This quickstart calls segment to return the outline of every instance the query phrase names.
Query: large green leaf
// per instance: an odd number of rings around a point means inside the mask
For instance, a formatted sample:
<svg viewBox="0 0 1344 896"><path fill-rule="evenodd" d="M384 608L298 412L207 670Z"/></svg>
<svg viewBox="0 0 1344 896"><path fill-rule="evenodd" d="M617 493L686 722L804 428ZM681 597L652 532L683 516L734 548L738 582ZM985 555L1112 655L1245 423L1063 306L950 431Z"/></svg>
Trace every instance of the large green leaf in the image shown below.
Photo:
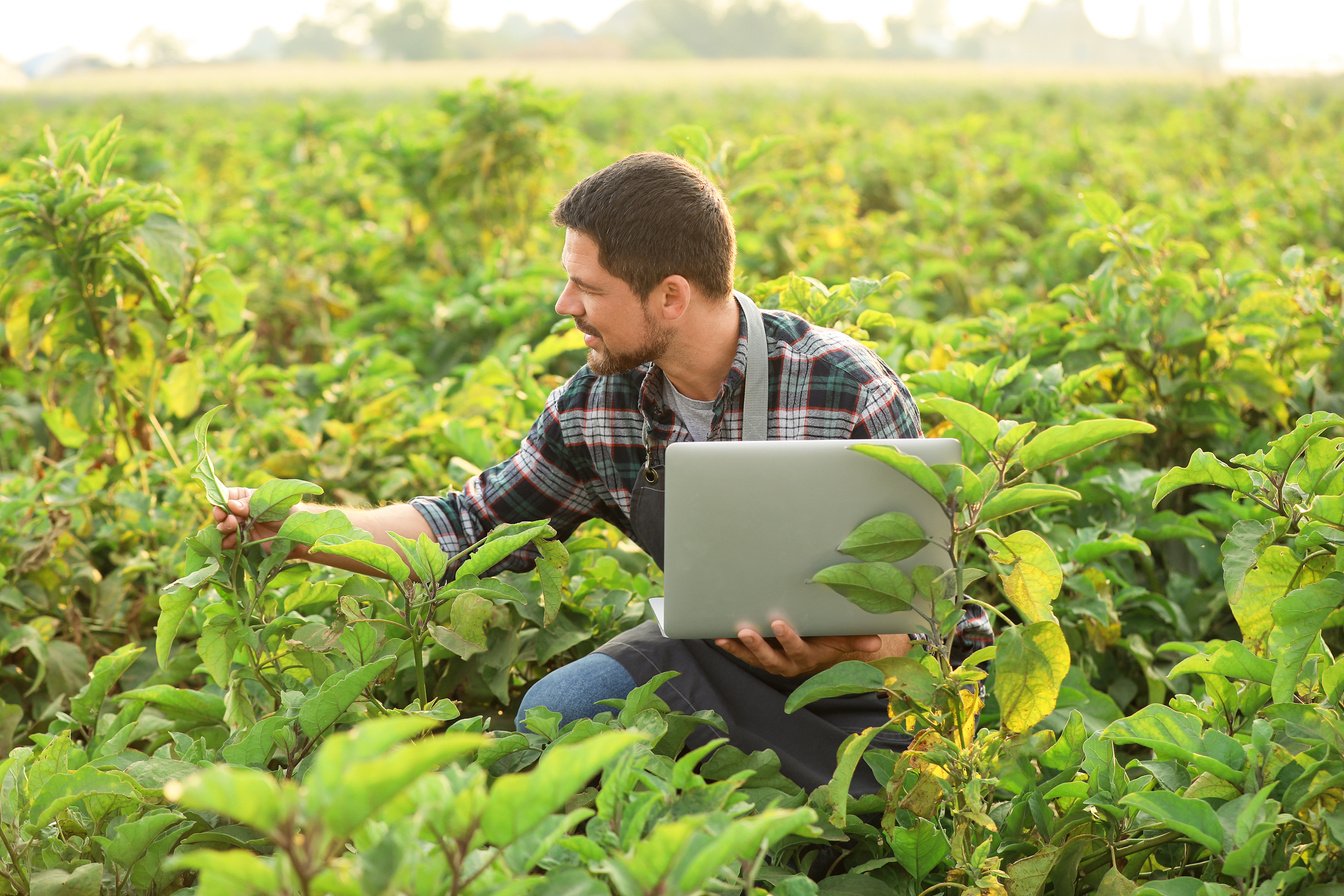
<svg viewBox="0 0 1344 896"><path fill-rule="evenodd" d="M1151 749L1159 761L1173 760L1195 765L1200 771L1207 772L1239 786L1244 778L1243 773L1220 758L1210 755L1199 719L1161 704L1150 704L1129 717L1113 722L1101 732L1101 736L1116 743L1140 745Z"/></svg>
<svg viewBox="0 0 1344 896"><path fill-rule="evenodd" d="M201 877L200 896L252 896L256 894L272 894L286 891L280 885L279 875L273 866L250 850L240 849L221 850L200 849L171 856L168 861L171 869L190 869L198 871Z"/></svg>
<svg viewBox="0 0 1344 896"><path fill-rule="evenodd" d="M1154 508L1168 495L1177 489L1193 485L1215 485L1247 496L1254 492L1254 487L1250 474L1246 470L1229 466L1212 454L1196 448L1187 465L1170 469L1161 477L1156 488L1153 501Z"/></svg>
<svg viewBox="0 0 1344 896"><path fill-rule="evenodd" d="M458 569L458 575L474 575L483 576L492 568L516 551L521 549L534 541L554 537L555 531L544 521L514 523L498 527L490 533L486 540Z"/></svg>
<svg viewBox="0 0 1344 896"><path fill-rule="evenodd" d="M317 751L304 783L307 807L330 836L338 841L343 840L388 802L394 799L422 775L458 758L471 754L484 742L482 736L461 732L451 732L426 738L407 744L403 742L438 724L434 720L407 716L391 716L362 722L353 729L330 736Z"/></svg>
<svg viewBox="0 0 1344 896"><path fill-rule="evenodd" d="M37 872L31 875L28 892L29 896L98 896L102 891L103 867L101 863L85 863L68 872L61 869L50 869Z"/></svg>
<svg viewBox="0 0 1344 896"><path fill-rule="evenodd" d="M1056 622L1041 621L1025 625L1010 627L999 636L994 666L993 692L1000 705L1001 723L1006 729L1016 732L1027 732L1054 710L1062 683L1070 668L1070 652L1062 631Z"/></svg>
<svg viewBox="0 0 1344 896"><path fill-rule="evenodd" d="M391 531L390 536L401 548L406 560L415 576L420 582L433 586L442 581L447 572L448 558L436 540L424 533L419 534L417 538L413 540Z"/></svg>
<svg viewBox="0 0 1344 896"><path fill-rule="evenodd" d="M31 822L36 828L42 828L68 807L83 800L96 796L122 797L138 801L143 798L142 791L133 778L120 770L101 770L87 764L75 769L47 777L33 796L29 810Z"/></svg>
<svg viewBox="0 0 1344 896"><path fill-rule="evenodd" d="M969 436L971 440L987 453L992 453L999 436L999 425L996 419L973 405L951 398L936 397L921 399L918 403L921 410L938 414L946 419Z"/></svg>
<svg viewBox="0 0 1344 896"><path fill-rule="evenodd" d="M945 504L947 500L947 493L940 479L922 459L905 454L894 448L883 445L858 444L851 446L851 450L873 458L902 473L918 487L930 495L940 504Z"/></svg>
<svg viewBox="0 0 1344 896"><path fill-rule="evenodd" d="M123 692L114 698L120 701L139 701L155 706L169 718L193 726L224 723L225 701L219 696L199 691L175 688L169 685L159 684Z"/></svg>
<svg viewBox="0 0 1344 896"><path fill-rule="evenodd" d="M1217 855L1222 855L1224 831L1215 811L1207 802L1164 791L1132 792L1121 797L1119 804L1141 810L1156 819L1160 826L1183 834Z"/></svg>
<svg viewBox="0 0 1344 896"><path fill-rule="evenodd" d="M367 540L371 538L370 533L354 526L344 512L334 509L316 513L299 513L288 515L276 534L278 538L310 546L324 537L332 536L336 540Z"/></svg>
<svg viewBox="0 0 1344 896"><path fill-rule="evenodd" d="M540 554L536 567L541 586L543 606L543 626L550 627L558 617L564 600L564 586L569 566L569 551L561 541L547 541L539 543Z"/></svg>
<svg viewBox="0 0 1344 896"><path fill-rule="evenodd" d="M452 630L469 643L483 649L487 643L487 629L494 615L495 605L488 599L474 592L460 594L453 602L449 612L449 619Z"/></svg>
<svg viewBox="0 0 1344 896"><path fill-rule="evenodd" d="M1059 485L1039 483L1024 483L1004 490L990 497L982 506L978 520L981 525L1005 516L1041 506L1079 500L1081 495L1073 490Z"/></svg>
<svg viewBox="0 0 1344 896"><path fill-rule="evenodd" d="M1022 530L1002 538L987 532L983 536L991 558L995 563L1009 567L1009 572L1001 576L1004 593L1025 623L1032 623L1056 619L1051 608L1063 585L1063 572L1052 547L1040 536L1033 532Z"/></svg>
<svg viewBox="0 0 1344 896"><path fill-rule="evenodd" d="M1043 890L1055 866L1059 862L1064 851L1058 847L1044 846L1040 851L1011 863L1006 870L1008 875L1006 885L1007 896L1038 896Z"/></svg>
<svg viewBox="0 0 1344 896"><path fill-rule="evenodd" d="M489 843L502 847L514 842L529 832L552 813L561 809L590 779L612 763L622 752L641 739L635 731L611 731L601 733L577 743L556 745L546 751L535 770L528 773L505 775L494 781L481 821L481 830Z"/></svg>
<svg viewBox="0 0 1344 896"><path fill-rule="evenodd" d="M1169 674L1173 676L1191 674L1214 674L1226 677L1251 681L1267 685L1271 683L1275 666L1271 661L1252 653L1240 642L1222 642L1210 650L1186 658L1173 667Z"/></svg>
<svg viewBox="0 0 1344 896"><path fill-rule="evenodd" d="M841 662L812 676L792 692L786 701L785 712L790 713L817 700L831 697L880 691L884 688L885 674L873 665L862 661L850 660Z"/></svg>
<svg viewBox="0 0 1344 896"><path fill-rule="evenodd" d="M874 517L863 522L847 536L838 548L840 552L864 561L879 562L895 562L908 558L929 542L919 522L907 514L899 512L890 512Z"/></svg>
<svg viewBox="0 0 1344 896"><path fill-rule="evenodd" d="M300 728L308 738L317 738L338 720L372 682L395 661L395 657L388 656L348 671L334 673L326 678L316 692L309 694L300 707L298 719Z"/></svg>
<svg viewBox="0 0 1344 896"><path fill-rule="evenodd" d="M1017 458L1026 470L1036 470L1109 441L1131 435L1155 432L1155 427L1143 421L1123 419L1101 419L1050 427L1038 433L1019 450Z"/></svg>
<svg viewBox="0 0 1344 896"><path fill-rule="evenodd" d="M409 579L410 571L406 563L394 548L368 540L346 540L340 536L325 535L312 545L312 552L339 556L354 560L376 571L394 582L403 583Z"/></svg>
<svg viewBox="0 0 1344 896"><path fill-rule="evenodd" d="M255 490L250 497L248 512L253 522L269 522L284 519L292 508L301 501L304 496L323 494L323 488L308 481L291 479L267 480Z"/></svg>
<svg viewBox="0 0 1344 896"><path fill-rule="evenodd" d="M1331 614L1344 600L1344 574L1334 573L1321 581L1293 590L1275 603L1272 608L1274 627L1269 636L1269 653L1276 659L1272 682L1272 694L1275 703L1287 703L1292 700L1307 653L1320 635L1322 629Z"/></svg>
<svg viewBox="0 0 1344 896"><path fill-rule="evenodd" d="M164 797L188 808L218 813L244 823L267 835L275 835L282 823L296 812L299 798L297 790L291 782L278 780L273 774L257 769L236 767L221 764L197 772L182 779L168 782L164 787Z"/></svg>
<svg viewBox="0 0 1344 896"><path fill-rule="evenodd" d="M888 833L887 840L897 861L913 879L916 884L922 885L931 874L939 867L950 852L950 843L945 833L928 819L919 817L914 826L896 827Z"/></svg>
<svg viewBox="0 0 1344 896"><path fill-rule="evenodd" d="M828 586L865 611L876 614L896 612L909 609L915 595L914 584L909 576L893 565L885 563L865 563L855 562L826 567L815 574L811 581Z"/></svg>
<svg viewBox="0 0 1344 896"><path fill-rule="evenodd" d="M89 683L71 700L70 715L79 723L89 728L95 727L101 707L109 691L144 651L143 647L127 644L98 660L91 671Z"/></svg>
<svg viewBox="0 0 1344 896"><path fill-rule="evenodd" d="M1271 442L1266 450L1249 455L1243 454L1232 458L1233 463L1254 468L1262 472L1280 477L1287 472L1292 464L1316 435L1330 428L1344 426L1344 415L1321 411L1299 417L1291 431Z"/></svg>

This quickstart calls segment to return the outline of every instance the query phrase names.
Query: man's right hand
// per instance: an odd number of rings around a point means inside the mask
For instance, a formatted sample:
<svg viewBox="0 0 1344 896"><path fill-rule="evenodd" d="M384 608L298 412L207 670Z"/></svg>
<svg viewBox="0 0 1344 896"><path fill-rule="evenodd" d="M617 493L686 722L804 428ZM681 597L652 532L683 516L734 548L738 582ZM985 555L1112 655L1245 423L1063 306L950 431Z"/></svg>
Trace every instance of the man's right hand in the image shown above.
<svg viewBox="0 0 1344 896"><path fill-rule="evenodd" d="M212 508L217 529L223 534L221 545L226 551L237 547L240 531L250 515L250 498L254 489L237 487L227 489L225 496L228 510L217 507ZM283 520L253 524L249 532L249 540L273 538L278 532Z"/></svg>

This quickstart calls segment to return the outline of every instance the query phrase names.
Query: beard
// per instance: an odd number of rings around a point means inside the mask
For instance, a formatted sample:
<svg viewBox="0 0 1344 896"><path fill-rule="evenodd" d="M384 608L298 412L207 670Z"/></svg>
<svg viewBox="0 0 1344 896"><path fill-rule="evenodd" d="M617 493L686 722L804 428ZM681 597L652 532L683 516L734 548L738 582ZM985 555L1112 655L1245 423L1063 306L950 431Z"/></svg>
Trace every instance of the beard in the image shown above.
<svg viewBox="0 0 1344 896"><path fill-rule="evenodd" d="M592 372L600 376L616 375L631 371L647 363L655 361L665 353L672 340L671 332L656 328L653 321L646 316L643 338L638 347L626 351L614 352L608 349L604 340L601 348L589 348L586 364ZM575 325L581 332L602 339L599 333L586 325L576 321Z"/></svg>

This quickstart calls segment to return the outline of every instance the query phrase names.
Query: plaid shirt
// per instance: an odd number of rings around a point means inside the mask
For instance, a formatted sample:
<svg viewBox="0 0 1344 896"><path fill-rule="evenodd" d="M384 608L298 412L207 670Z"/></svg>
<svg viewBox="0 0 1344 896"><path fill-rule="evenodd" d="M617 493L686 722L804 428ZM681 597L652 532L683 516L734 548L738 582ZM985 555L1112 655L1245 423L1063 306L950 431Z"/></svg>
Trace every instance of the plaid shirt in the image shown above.
<svg viewBox="0 0 1344 896"><path fill-rule="evenodd" d="M623 374L598 377L586 366L549 396L542 414L513 456L470 479L461 492L415 498L411 503L422 514L444 551L454 555L502 523L547 518L562 539L588 519L601 518L631 537L630 513L634 484L645 459L643 421L649 420L653 466L661 466L666 445L693 437L664 401L664 373L650 363ZM871 351L834 330L813 326L798 316L780 311L762 310L767 338L770 391L768 433L770 439L908 438L921 436L919 415L911 397L897 376ZM740 440L743 428L742 393L746 367L746 323L741 319L737 353L715 401L709 440ZM971 605L954 638L954 653L959 657L994 641L985 611ZM527 548L506 559L500 568L526 570L535 562L535 549Z"/></svg>

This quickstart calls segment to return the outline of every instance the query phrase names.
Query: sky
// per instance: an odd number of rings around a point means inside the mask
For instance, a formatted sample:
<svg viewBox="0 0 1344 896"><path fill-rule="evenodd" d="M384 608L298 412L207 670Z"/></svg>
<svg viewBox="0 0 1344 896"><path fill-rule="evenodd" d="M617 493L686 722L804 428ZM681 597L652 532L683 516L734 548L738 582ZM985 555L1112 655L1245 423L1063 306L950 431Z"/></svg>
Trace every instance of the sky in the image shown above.
<svg viewBox="0 0 1344 896"><path fill-rule="evenodd" d="M268 25L285 35L304 17L321 17L329 0L231 0L227 3L203 3L190 0L0 0L0 59L19 63L42 53L65 47L96 54L116 63L129 62L131 41L147 26L177 36L192 56L203 59L224 56L241 47L255 30ZM1242 52L1230 64L1237 70L1344 72L1344 3L1339 0L1242 0ZM628 0L450 0L450 16L456 28L494 28L506 13L519 13L533 20L567 19L584 31L602 22ZM1174 18L1182 0L1083 0L1089 17L1100 32L1125 37L1133 32L1141 5L1151 25ZM884 18L908 14L914 0L800 0L828 20L858 22L880 43ZM1033 0L950 0L951 15L962 27L990 18L1009 24L1019 20Z"/></svg>

